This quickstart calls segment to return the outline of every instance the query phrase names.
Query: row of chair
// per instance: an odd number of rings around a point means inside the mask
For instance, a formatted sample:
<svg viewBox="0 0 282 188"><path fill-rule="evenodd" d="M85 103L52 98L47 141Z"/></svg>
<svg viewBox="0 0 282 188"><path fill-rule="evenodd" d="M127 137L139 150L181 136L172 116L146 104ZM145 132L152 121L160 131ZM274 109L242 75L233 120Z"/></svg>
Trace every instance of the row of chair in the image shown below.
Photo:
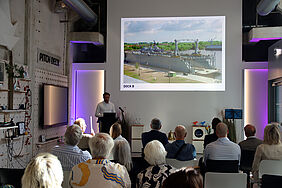
<svg viewBox="0 0 282 188"><path fill-rule="evenodd" d="M222 161L214 161L210 160L212 161L207 161L208 171L205 175L205 188L247 188L247 173L238 173L238 161ZM267 188L272 187L270 188L280 187L282 184L282 161L276 160L264 160L260 163L259 172L259 176L261 180L261 188ZM178 169L189 166L193 167L197 166L197 160L185 161L179 161L175 159L167 159L167 163L174 167Z"/></svg>

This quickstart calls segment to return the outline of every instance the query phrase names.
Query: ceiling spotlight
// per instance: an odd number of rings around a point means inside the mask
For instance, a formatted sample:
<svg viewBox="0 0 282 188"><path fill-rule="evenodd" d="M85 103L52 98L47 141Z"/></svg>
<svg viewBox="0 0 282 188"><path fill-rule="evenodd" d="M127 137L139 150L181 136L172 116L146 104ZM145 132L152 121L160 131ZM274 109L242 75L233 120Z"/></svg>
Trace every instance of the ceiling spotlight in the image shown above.
<svg viewBox="0 0 282 188"><path fill-rule="evenodd" d="M277 56L281 55L282 53L282 49L276 48L274 50L274 55Z"/></svg>

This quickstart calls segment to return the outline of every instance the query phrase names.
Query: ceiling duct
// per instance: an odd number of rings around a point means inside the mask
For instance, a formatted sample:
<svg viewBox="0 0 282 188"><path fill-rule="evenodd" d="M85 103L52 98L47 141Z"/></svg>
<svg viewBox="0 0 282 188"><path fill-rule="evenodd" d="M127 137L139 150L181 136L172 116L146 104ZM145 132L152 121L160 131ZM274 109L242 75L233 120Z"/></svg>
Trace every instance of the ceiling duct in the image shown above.
<svg viewBox="0 0 282 188"><path fill-rule="evenodd" d="M261 0L257 6L257 13L262 16L266 16L267 15L275 9L276 9L277 6L280 2L280 0Z"/></svg>
<svg viewBox="0 0 282 188"><path fill-rule="evenodd" d="M97 23L97 16L86 3L82 0L63 0L64 3L69 7L79 14L83 19L89 22L91 22L95 24Z"/></svg>
<svg viewBox="0 0 282 188"><path fill-rule="evenodd" d="M277 40L282 39L282 27L259 27L257 28L252 28L249 33L249 42L258 42L264 40Z"/></svg>
<svg viewBox="0 0 282 188"><path fill-rule="evenodd" d="M84 43L91 43L95 45L104 45L104 39L103 35L97 32L70 32L70 42L73 43L83 44Z"/></svg>

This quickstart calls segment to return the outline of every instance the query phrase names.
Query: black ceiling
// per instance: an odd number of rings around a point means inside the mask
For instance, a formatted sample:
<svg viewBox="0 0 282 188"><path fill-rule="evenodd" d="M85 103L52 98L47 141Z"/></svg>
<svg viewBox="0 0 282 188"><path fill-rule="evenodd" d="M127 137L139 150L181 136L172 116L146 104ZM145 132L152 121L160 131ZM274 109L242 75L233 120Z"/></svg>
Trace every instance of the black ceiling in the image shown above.
<svg viewBox="0 0 282 188"><path fill-rule="evenodd" d="M97 15L97 24L93 24L82 19L82 18L75 22L74 25L74 32L98 32L102 34L104 38L104 45L84 44L75 44L75 45L77 52L74 57L74 62L77 63L102 63L106 61L106 52L107 30L107 0L84 0L84 1Z"/></svg>
<svg viewBox="0 0 282 188"><path fill-rule="evenodd" d="M268 60L268 47L278 41L276 40L261 41L256 43L252 43L248 42L247 37L250 30L255 27L267 27L282 26L282 15L278 12L273 12L266 16L259 16L256 12L256 7L260 0L242 0L242 32L243 36L242 41L242 60L247 62L266 61ZM107 23L107 0L84 0L88 5L98 16L98 22L96 25L92 25L86 22L81 19L74 24L74 31L78 32L83 31L87 31L100 32L104 37L105 45L98 47L93 46L89 48L91 55L87 59L83 58L82 59L78 58L76 62L93 62L97 62L106 61L106 57ZM84 54L80 57L86 57ZM98 50L98 53L94 52Z"/></svg>
<svg viewBox="0 0 282 188"><path fill-rule="evenodd" d="M268 59L268 47L277 42L277 40L259 41L261 42L254 43L250 43L247 41L247 37L248 33L252 28L257 27L269 27L282 26L282 16L279 12L275 12L275 11L266 16L259 16L256 12L256 7L260 0L243 0L242 3L243 4L242 17L243 18L242 23L243 40L242 43L243 43L242 50L242 60L245 61L267 61Z"/></svg>

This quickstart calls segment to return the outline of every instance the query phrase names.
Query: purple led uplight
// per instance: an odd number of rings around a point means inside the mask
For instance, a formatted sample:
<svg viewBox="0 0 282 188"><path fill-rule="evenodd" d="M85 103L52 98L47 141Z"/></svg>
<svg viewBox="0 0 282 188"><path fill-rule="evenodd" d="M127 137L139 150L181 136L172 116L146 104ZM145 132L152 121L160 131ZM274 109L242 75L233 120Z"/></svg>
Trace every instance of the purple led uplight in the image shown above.
<svg viewBox="0 0 282 188"><path fill-rule="evenodd" d="M263 139L264 131L264 129L268 122L268 69L245 69L245 93L244 97L245 103L244 105L245 109L245 120L244 124L253 124L256 128L256 136L261 139Z"/></svg>
<svg viewBox="0 0 282 188"><path fill-rule="evenodd" d="M282 39L282 37L273 37L271 38L254 38L249 41L250 42L259 42L261 40L278 40Z"/></svg>
<svg viewBox="0 0 282 188"><path fill-rule="evenodd" d="M104 45L102 43L93 41L70 41L71 43L80 44L89 44L100 45Z"/></svg>

